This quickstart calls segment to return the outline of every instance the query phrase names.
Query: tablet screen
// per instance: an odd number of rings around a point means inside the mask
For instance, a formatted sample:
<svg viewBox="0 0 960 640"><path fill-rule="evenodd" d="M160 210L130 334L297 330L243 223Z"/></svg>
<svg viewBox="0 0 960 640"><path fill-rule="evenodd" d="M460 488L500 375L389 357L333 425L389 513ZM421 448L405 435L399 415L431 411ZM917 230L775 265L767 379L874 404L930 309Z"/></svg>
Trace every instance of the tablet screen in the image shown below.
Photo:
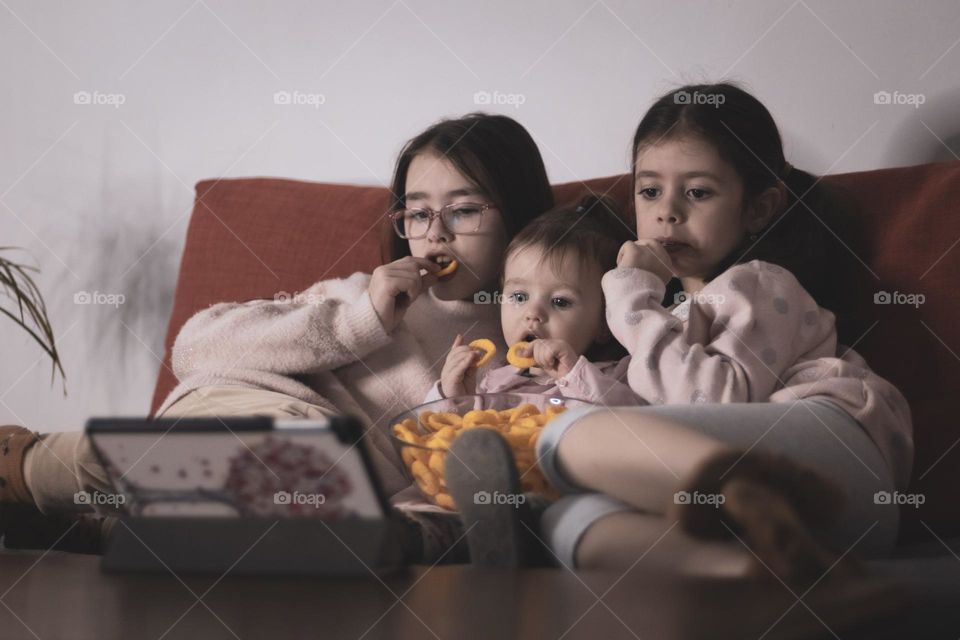
<svg viewBox="0 0 960 640"><path fill-rule="evenodd" d="M88 422L87 431L116 491L115 495L89 495L89 501L114 499L132 516L300 518L304 516L336 521L345 517L383 518L384 502L363 450L364 440L347 437L328 420L281 420L225 417L154 420L107 419Z"/></svg>

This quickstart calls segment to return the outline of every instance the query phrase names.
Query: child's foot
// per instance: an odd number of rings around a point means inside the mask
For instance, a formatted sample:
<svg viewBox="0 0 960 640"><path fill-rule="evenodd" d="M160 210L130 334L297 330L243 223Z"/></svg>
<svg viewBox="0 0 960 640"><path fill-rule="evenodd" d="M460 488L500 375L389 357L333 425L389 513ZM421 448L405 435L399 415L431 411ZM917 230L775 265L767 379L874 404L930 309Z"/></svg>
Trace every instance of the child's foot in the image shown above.
<svg viewBox="0 0 960 640"><path fill-rule="evenodd" d="M838 562L838 556L819 544L812 535L808 527L800 520L796 511L783 496L765 486L749 481L733 480L726 484L723 491L727 499L723 508L743 531L746 541L758 559L750 573L764 575L772 572L787 583L803 588L809 587L822 578L831 581L864 575L865 571L860 563L847 556Z"/></svg>
<svg viewBox="0 0 960 640"><path fill-rule="evenodd" d="M842 508L843 496L839 488L818 474L797 464L785 456L761 452L742 453L732 450L713 456L700 467L684 489L688 493L724 498L718 509L716 500L675 500L668 515L677 519L685 530L696 537L707 539L731 538L734 534L742 538L758 559L752 573L766 576L771 572L789 584L801 587L809 586L826 575L835 580L865 574L861 563L850 557L841 558L814 539L812 529L832 524Z"/></svg>
<svg viewBox="0 0 960 640"><path fill-rule="evenodd" d="M500 434L490 429L477 428L469 430L459 435L451 445L445 462L445 477L451 494L463 520L472 564L487 567L516 568L523 563L521 523L519 506L523 499L517 470L510 447Z"/></svg>
<svg viewBox="0 0 960 640"><path fill-rule="evenodd" d="M6 425L0 427L0 503L7 504L33 504L33 499L26 485L23 470L23 461L27 449L35 444L39 439L39 435L21 426Z"/></svg>

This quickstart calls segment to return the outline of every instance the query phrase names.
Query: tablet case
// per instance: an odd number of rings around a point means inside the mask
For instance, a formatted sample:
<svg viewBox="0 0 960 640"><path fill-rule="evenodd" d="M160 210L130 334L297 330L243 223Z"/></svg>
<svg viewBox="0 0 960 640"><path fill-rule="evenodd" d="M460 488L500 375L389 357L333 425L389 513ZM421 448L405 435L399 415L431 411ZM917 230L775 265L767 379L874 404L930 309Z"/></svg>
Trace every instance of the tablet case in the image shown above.
<svg viewBox="0 0 960 640"><path fill-rule="evenodd" d="M390 529L389 506L366 451L361 424L351 417L335 417L321 421L282 421L286 426L303 424L303 428L278 428L273 418L255 416L164 419L117 418L90 419L86 431L118 494L125 496L125 511L111 531L101 563L104 572L133 571L224 574L367 575L396 565L396 551ZM187 489L188 481L157 480L154 484L173 483L173 488L158 486L147 487L132 481L118 470L115 459L125 438L110 439L110 435L157 435L156 444L163 440L166 448L202 443L207 447L222 440L224 451L237 448L237 441L243 438L258 444L246 447L253 457L272 455L274 464L291 460L297 486L309 486L311 477L326 483L323 488L348 486L347 492L372 492L378 506L372 514L367 504L362 517L339 503L297 507L275 494L272 501L265 500L233 473L221 482L206 470L207 486ZM194 509L198 506L226 508L232 515L177 514L177 507L185 504ZM328 456L321 450L308 451L312 433L314 444L321 444L323 434L333 434L340 448ZM338 465L358 464L361 471L331 484L329 475ZM317 459L328 461L322 474L298 464ZM180 468L179 475L187 479L193 470ZM159 468L147 458L145 469ZM165 440L194 435L194 440ZM146 459L155 444L140 454ZM228 468L245 467L235 461Z"/></svg>

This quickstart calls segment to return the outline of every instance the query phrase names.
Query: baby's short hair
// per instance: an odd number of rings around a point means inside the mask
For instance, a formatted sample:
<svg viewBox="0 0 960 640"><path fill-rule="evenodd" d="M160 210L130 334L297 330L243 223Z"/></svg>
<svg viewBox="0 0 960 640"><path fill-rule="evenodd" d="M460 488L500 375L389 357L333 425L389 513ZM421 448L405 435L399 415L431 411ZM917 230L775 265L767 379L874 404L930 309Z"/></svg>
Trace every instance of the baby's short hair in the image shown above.
<svg viewBox="0 0 960 640"><path fill-rule="evenodd" d="M575 252L583 264L597 263L602 273L615 268L619 251L624 242L637 238L621 216L615 203L607 197L587 195L574 203L558 206L540 215L521 229L509 244L504 255L504 261L518 251L529 248L540 248L544 253L544 260L550 260L553 267L558 267L570 252Z"/></svg>

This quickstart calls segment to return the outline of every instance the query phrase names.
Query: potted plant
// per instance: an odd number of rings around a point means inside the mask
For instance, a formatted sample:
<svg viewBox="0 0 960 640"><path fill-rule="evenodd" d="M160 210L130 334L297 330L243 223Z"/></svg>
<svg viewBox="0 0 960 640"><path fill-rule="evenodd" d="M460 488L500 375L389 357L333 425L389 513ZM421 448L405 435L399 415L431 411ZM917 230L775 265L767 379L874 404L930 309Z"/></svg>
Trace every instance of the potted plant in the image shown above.
<svg viewBox="0 0 960 640"><path fill-rule="evenodd" d="M37 268L20 264L2 254L17 247L0 247L0 288L7 298L14 302L9 309L0 303L0 313L8 317L30 335L48 355L52 362L51 385L58 371L65 381L65 375L43 298L29 272L40 272Z"/></svg>

